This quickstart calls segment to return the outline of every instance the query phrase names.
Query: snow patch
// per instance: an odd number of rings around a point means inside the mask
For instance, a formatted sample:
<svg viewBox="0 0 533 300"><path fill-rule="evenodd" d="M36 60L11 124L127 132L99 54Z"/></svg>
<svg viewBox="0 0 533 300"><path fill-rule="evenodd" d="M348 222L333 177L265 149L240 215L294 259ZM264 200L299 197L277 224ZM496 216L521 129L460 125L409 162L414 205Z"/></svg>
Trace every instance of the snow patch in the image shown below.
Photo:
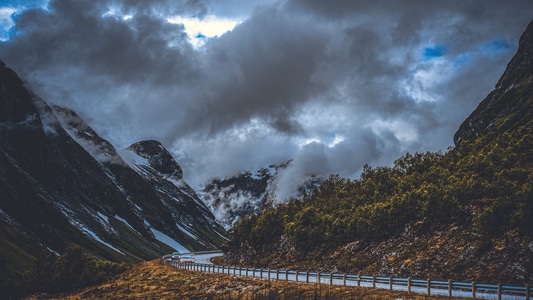
<svg viewBox="0 0 533 300"><path fill-rule="evenodd" d="M190 252L190 250L186 248L178 242L173 239L167 235L153 228L150 228L156 239L165 244L173 248L177 251L184 253L186 252Z"/></svg>
<svg viewBox="0 0 533 300"><path fill-rule="evenodd" d="M59 254L57 251L55 251L49 247L46 247L47 250L52 253L59 257L60 256L60 252Z"/></svg>
<svg viewBox="0 0 533 300"><path fill-rule="evenodd" d="M138 234L140 235L140 233L131 226L126 220L122 218L117 215L115 215L114 218L122 222L127 226Z"/></svg>
<svg viewBox="0 0 533 300"><path fill-rule="evenodd" d="M231 240L229 238L223 235L222 234L215 230L214 232L218 234L219 236L228 241Z"/></svg>
<svg viewBox="0 0 533 300"><path fill-rule="evenodd" d="M97 212L98 216L107 223L109 224L109 218L102 213L101 212Z"/></svg>
<svg viewBox="0 0 533 300"><path fill-rule="evenodd" d="M97 241L106 246L124 255L126 254L108 243L104 241L100 238L92 231L86 227L83 227L82 230L91 236Z"/></svg>
<svg viewBox="0 0 533 300"><path fill-rule="evenodd" d="M138 155L133 151L129 149L124 149L119 151L119 154L126 163L133 169L140 174L149 175L149 174L143 167L151 169L151 167L147 159L144 158Z"/></svg>
<svg viewBox="0 0 533 300"><path fill-rule="evenodd" d="M193 234L185 228L177 223L176 222L176 226L183 232L189 236L194 239L195 239L199 238Z"/></svg>

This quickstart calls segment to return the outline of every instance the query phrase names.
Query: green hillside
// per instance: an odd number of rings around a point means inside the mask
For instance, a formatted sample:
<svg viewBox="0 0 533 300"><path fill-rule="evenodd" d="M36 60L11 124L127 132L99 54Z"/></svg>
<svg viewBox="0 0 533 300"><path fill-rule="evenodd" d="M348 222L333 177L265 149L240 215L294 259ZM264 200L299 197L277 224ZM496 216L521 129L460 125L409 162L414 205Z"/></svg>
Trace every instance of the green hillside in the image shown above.
<svg viewBox="0 0 533 300"><path fill-rule="evenodd" d="M377 167L365 166L359 180L350 180L333 174L315 193L241 220L234 228L227 258L229 263L243 263L259 266L289 266L303 269L316 268L387 275L452 277L458 280L501 281L522 284L533 280L533 91L532 71L533 27L531 23L521 39L519 49L497 86L463 124L455 137L458 145L446 152L408 153L396 160L392 167Z"/></svg>

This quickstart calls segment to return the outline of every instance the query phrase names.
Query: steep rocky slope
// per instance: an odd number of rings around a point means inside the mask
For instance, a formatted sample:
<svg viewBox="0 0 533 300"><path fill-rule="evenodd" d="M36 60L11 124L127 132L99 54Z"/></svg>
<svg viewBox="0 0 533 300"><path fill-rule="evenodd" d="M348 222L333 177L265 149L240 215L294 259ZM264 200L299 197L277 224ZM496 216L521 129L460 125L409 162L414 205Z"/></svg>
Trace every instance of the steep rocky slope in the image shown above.
<svg viewBox="0 0 533 300"><path fill-rule="evenodd" d="M52 107L31 92L13 70L0 63L0 273L7 274L31 268L39 254L43 251L61 254L71 244L78 244L94 256L114 261L137 261L156 257L177 250L198 250L213 249L225 241L225 232L196 194L183 180L181 169L161 144L151 141L137 143L121 154L108 142L91 129L76 113L66 108Z"/></svg>
<svg viewBox="0 0 533 300"><path fill-rule="evenodd" d="M533 76L532 72L533 56L533 23L530 23L526 30L521 37L519 43L519 47L516 54L508 64L504 73L496 85L494 90L484 99L465 121L460 126L454 137L455 144L458 145L462 139L473 139L482 135L491 130L501 133L505 131L527 123L533 119Z"/></svg>

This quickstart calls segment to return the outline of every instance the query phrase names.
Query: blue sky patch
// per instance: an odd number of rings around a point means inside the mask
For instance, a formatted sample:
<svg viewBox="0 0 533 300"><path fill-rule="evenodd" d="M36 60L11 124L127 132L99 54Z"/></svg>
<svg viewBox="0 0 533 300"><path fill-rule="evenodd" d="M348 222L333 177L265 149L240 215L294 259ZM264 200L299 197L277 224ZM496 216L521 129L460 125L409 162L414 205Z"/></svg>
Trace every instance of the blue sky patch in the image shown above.
<svg viewBox="0 0 533 300"><path fill-rule="evenodd" d="M49 4L49 0L4 0L0 2L0 7L13 7L17 8L22 7L26 8L37 7L45 7Z"/></svg>
<svg viewBox="0 0 533 300"><path fill-rule="evenodd" d="M426 60L430 60L435 58L442 57L444 54L446 48L445 45L436 45L433 47L426 47L424 50L424 57Z"/></svg>
<svg viewBox="0 0 533 300"><path fill-rule="evenodd" d="M486 43L480 45L479 48L481 53L491 56L497 55L510 51L514 51L515 47L516 46L503 39L496 39L498 40L493 40Z"/></svg>

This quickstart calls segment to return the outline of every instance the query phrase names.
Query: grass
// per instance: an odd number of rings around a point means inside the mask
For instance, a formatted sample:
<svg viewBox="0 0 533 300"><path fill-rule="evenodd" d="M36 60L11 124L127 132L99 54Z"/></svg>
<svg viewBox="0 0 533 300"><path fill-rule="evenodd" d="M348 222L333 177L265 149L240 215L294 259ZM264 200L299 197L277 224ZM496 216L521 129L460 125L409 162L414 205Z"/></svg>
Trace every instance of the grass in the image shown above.
<svg viewBox="0 0 533 300"><path fill-rule="evenodd" d="M117 276L107 283L85 289L71 294L54 295L40 294L26 298L34 300L41 299L238 299L242 300L281 299L396 299L411 299L415 300L422 299L443 299L448 297L427 296L402 292L368 288L334 286L278 281L270 281L219 274L209 274L178 269L168 266L162 265L158 259L138 264L122 274Z"/></svg>

